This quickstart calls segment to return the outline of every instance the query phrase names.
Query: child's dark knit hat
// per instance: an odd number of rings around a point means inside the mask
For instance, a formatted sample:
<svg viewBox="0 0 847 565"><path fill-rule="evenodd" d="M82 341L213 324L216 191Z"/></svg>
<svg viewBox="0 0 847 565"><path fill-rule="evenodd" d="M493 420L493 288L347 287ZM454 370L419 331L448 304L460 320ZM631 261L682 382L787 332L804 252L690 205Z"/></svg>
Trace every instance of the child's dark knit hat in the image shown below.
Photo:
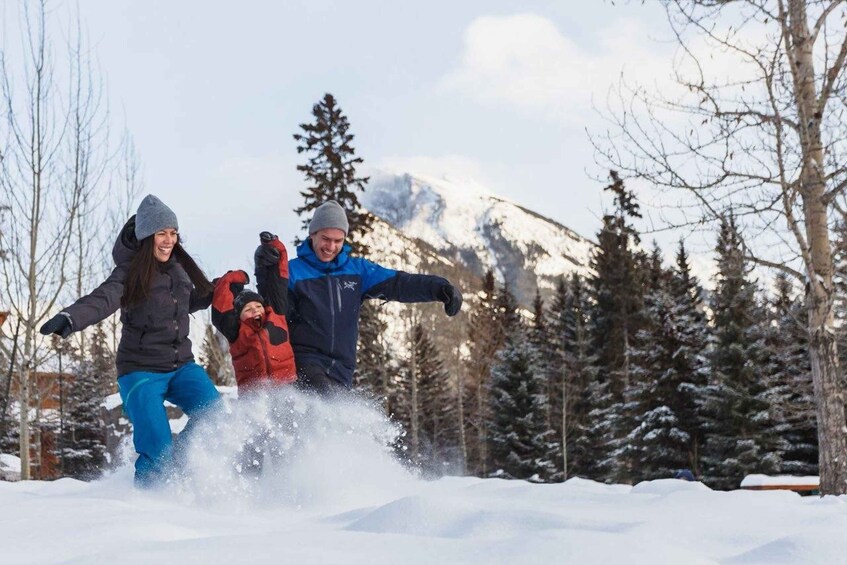
<svg viewBox="0 0 847 565"><path fill-rule="evenodd" d="M262 306L266 306L266 302L260 294L250 290L242 290L234 299L233 305L236 313L240 316L243 309L249 302L258 302L262 304Z"/></svg>

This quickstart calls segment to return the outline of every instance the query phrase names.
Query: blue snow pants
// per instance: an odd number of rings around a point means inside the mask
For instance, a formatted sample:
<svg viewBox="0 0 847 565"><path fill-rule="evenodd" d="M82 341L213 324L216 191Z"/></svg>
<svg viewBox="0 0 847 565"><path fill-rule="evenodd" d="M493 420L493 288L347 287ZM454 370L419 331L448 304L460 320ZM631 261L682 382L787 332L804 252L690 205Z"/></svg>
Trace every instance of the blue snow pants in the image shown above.
<svg viewBox="0 0 847 565"><path fill-rule="evenodd" d="M173 466L174 450L170 426L163 402L168 401L182 409L189 417L189 423L181 433L179 440L183 443L196 419L211 411L219 403L220 395L203 368L192 361L169 373L156 373L140 371L131 372L119 377L118 382L124 410L133 426L133 443L138 456L135 465L135 484L141 487L152 487L166 479Z"/></svg>

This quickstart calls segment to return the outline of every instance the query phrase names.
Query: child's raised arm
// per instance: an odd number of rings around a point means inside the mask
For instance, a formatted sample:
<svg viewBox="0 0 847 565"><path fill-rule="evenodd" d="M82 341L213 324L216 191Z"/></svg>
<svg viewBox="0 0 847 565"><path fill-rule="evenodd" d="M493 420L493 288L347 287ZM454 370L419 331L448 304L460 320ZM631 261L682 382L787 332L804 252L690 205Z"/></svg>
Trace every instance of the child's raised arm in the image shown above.
<svg viewBox="0 0 847 565"><path fill-rule="evenodd" d="M270 307L279 315L286 315L288 306L288 282L289 276L287 251L284 245L276 235L265 231L260 234L261 245L257 249L254 255L256 283L259 294L264 297Z"/></svg>
<svg viewBox="0 0 847 565"><path fill-rule="evenodd" d="M212 304L212 323L226 338L231 343L235 342L238 337L240 325L239 315L234 308L234 297L243 290L245 284L249 283L249 277L245 271L239 270L237 271L229 271L216 281Z"/></svg>

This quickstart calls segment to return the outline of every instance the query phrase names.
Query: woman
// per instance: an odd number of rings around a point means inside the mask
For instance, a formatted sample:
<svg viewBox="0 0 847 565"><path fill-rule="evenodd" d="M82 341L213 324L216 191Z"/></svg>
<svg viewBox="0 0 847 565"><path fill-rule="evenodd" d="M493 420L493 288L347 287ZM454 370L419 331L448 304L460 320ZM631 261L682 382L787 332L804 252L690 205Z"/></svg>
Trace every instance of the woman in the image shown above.
<svg viewBox="0 0 847 565"><path fill-rule="evenodd" d="M80 331L106 318L120 307L122 332L116 358L119 388L124 410L133 425L133 443L138 456L135 465L135 481L140 487L152 486L165 479L173 463L173 445L169 423L164 404L165 399L179 407L192 418L206 411L219 400L219 394L203 368L195 363L189 338L189 313L209 307L214 287L179 242L177 218L173 211L153 195L147 195L122 230L112 251L116 266L106 281L88 295L81 298L45 323L40 329L42 335L57 334L64 338L74 331Z"/></svg>

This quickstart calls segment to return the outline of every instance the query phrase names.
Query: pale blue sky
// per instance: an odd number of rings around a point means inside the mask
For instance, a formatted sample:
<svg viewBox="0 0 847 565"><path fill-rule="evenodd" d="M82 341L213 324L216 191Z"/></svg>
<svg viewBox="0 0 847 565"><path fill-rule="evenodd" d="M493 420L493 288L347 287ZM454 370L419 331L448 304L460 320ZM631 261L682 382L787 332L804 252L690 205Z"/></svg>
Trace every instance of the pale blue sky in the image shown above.
<svg viewBox="0 0 847 565"><path fill-rule="evenodd" d="M327 92L333 92L350 121L357 152L369 167L396 163L427 173L446 172L474 177L498 194L559 221L592 238L602 212L601 186L587 176L586 169L597 171L585 129L600 124L592 109L592 97L601 100L621 71L649 81L669 72L671 47L657 40L667 34L661 10L653 4L568 1L508 2L496 0L459 2L335 1L248 1L82 0L78 7L108 85L111 107L119 127L123 118L134 139L143 168L146 192L156 193L177 212L190 249L213 274L230 267L244 267L259 230L272 229L289 243L301 226L290 210L299 204L303 179L294 167L303 161L292 138L299 123L311 120L311 106Z"/></svg>

